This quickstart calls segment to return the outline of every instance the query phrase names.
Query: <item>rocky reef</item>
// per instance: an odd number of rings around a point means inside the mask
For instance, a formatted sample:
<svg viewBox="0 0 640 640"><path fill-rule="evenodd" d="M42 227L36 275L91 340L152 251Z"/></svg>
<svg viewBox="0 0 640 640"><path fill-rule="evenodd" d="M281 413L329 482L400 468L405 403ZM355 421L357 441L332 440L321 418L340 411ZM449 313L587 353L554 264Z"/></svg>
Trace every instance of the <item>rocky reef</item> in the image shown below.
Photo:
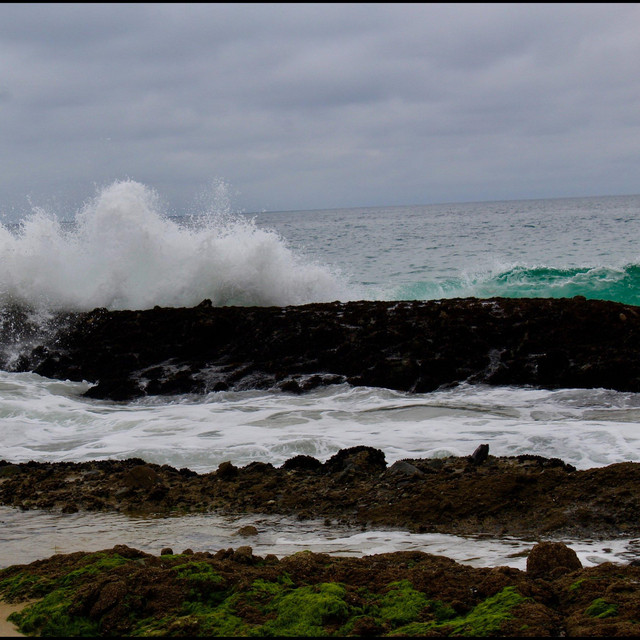
<svg viewBox="0 0 640 640"><path fill-rule="evenodd" d="M638 636L640 631L637 612L640 595L640 567L607 563L584 569L575 553L563 544L546 542L532 547L525 571L507 567L473 568L443 557L417 552L399 552L356 558L341 558L304 551L284 558L254 556L251 547L205 552L163 550L158 557L123 545L97 552L59 555L27 565L17 565L0 571L0 597L10 601L29 601L29 605L9 618L26 634L48 636L209 636L343 637L418 636L525 637Z"/></svg>
<svg viewBox="0 0 640 640"><path fill-rule="evenodd" d="M318 518L367 527L390 527L419 532L532 536L615 537L640 535L640 464L627 462L581 471L558 460L529 455L513 457L476 456L402 460L388 466L383 452L365 445L342 450L323 463L310 456L295 456L278 468L258 461L241 468L225 461L215 472L198 474L190 470L150 464L138 459L83 462L31 462L14 465L0 460L0 503L26 509L50 509L71 513L81 510L132 513L176 514L196 512L283 514L303 519Z"/></svg>
<svg viewBox="0 0 640 640"><path fill-rule="evenodd" d="M12 362L12 368L61 379L86 380L96 384L86 394L95 398L126 400L148 394L202 393L215 390L276 388L298 393L320 385L345 382L422 393L463 382L497 385L531 385L548 388L571 387L586 388L601 387L632 391L640 391L640 313L636 307L575 297L571 299L461 299L403 302L339 302L289 307L212 307L208 300L193 308L157 308L141 311L109 311L105 309L47 318L47 336ZM3 338L18 340L21 332L29 334L28 312L18 309L3 313Z"/></svg>

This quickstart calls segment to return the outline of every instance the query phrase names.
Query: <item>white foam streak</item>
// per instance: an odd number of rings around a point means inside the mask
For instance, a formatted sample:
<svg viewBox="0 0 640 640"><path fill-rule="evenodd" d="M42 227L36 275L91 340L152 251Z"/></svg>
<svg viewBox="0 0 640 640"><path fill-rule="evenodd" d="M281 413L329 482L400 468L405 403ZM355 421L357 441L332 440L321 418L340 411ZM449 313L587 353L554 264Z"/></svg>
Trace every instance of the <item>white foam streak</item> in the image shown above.
<svg viewBox="0 0 640 640"><path fill-rule="evenodd" d="M69 461L135 457L180 468L185 466L199 472L214 471L223 460L242 466L257 460L278 465L298 454L311 455L323 461L341 449L365 443L383 450L389 465L398 459L470 454L481 443L490 443L490 452L497 456L529 454L560 458L582 469L630 460L637 461L640 441L636 426L640 405L640 395L602 390L567 390L553 391L507 388L465 387L428 394L408 394L373 388L327 387L300 396L278 392L219 392L208 396L148 398L130 404L90 400L79 397L88 384L53 381L33 374L0 373L0 423L2 427L0 457L17 463L30 460Z"/></svg>
<svg viewBox="0 0 640 640"><path fill-rule="evenodd" d="M104 307L112 309L142 309L156 306L193 306L208 297L216 305L283 305L342 299L350 296L337 276L326 267L309 262L293 252L275 231L259 229L251 221L222 212L204 215L200 223L187 228L160 214L157 194L141 184L130 180L117 182L104 189L78 213L74 227L65 230L55 217L39 209L26 219L16 236L0 226L0 304L14 302L36 307L82 310Z"/></svg>

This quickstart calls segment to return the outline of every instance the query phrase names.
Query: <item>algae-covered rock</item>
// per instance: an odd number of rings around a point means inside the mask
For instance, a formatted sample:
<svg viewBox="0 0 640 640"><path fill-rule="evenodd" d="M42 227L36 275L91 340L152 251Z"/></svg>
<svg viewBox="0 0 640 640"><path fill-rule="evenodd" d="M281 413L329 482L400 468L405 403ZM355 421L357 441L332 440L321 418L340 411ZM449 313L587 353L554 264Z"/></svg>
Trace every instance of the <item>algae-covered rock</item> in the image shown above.
<svg viewBox="0 0 640 640"><path fill-rule="evenodd" d="M640 624L635 620L640 592L640 567L607 564L541 580L524 571L507 568L472 568L445 558L417 552L398 552L360 558L334 557L304 551L277 561L252 555L249 549L156 556L125 547L98 552L57 555L46 560L0 570L0 597L14 601L38 599L11 617L23 633L35 635L84 636L138 636L161 635L225 637L268 636L286 637L329 636L482 636L638 635Z"/></svg>

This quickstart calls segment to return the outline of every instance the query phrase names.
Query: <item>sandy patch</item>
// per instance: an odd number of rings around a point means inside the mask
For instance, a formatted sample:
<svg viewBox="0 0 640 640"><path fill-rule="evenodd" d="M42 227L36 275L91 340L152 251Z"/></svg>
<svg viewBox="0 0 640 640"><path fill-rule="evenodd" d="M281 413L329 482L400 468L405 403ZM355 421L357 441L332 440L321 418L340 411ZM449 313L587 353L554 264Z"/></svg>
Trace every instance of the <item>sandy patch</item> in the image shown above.
<svg viewBox="0 0 640 640"><path fill-rule="evenodd" d="M11 622L7 620L8 616L15 612L19 612L33 602L31 601L16 603L8 603L0 600L0 637L24 637L24 634L20 633L15 625Z"/></svg>

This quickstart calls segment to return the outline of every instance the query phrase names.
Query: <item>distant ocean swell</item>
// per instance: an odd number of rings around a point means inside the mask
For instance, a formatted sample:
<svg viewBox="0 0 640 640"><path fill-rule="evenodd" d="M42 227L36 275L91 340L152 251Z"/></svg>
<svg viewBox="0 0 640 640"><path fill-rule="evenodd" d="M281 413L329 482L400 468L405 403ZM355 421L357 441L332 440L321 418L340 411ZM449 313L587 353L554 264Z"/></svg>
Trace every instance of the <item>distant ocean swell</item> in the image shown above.
<svg viewBox="0 0 640 640"><path fill-rule="evenodd" d="M628 264L618 268L605 266L561 268L546 266L529 266L519 265L477 274L463 276L442 281L421 281L398 287L390 296L405 300L451 298L458 297L557 298L572 297L580 295L590 299L606 300L635 305L640 305L640 264Z"/></svg>

